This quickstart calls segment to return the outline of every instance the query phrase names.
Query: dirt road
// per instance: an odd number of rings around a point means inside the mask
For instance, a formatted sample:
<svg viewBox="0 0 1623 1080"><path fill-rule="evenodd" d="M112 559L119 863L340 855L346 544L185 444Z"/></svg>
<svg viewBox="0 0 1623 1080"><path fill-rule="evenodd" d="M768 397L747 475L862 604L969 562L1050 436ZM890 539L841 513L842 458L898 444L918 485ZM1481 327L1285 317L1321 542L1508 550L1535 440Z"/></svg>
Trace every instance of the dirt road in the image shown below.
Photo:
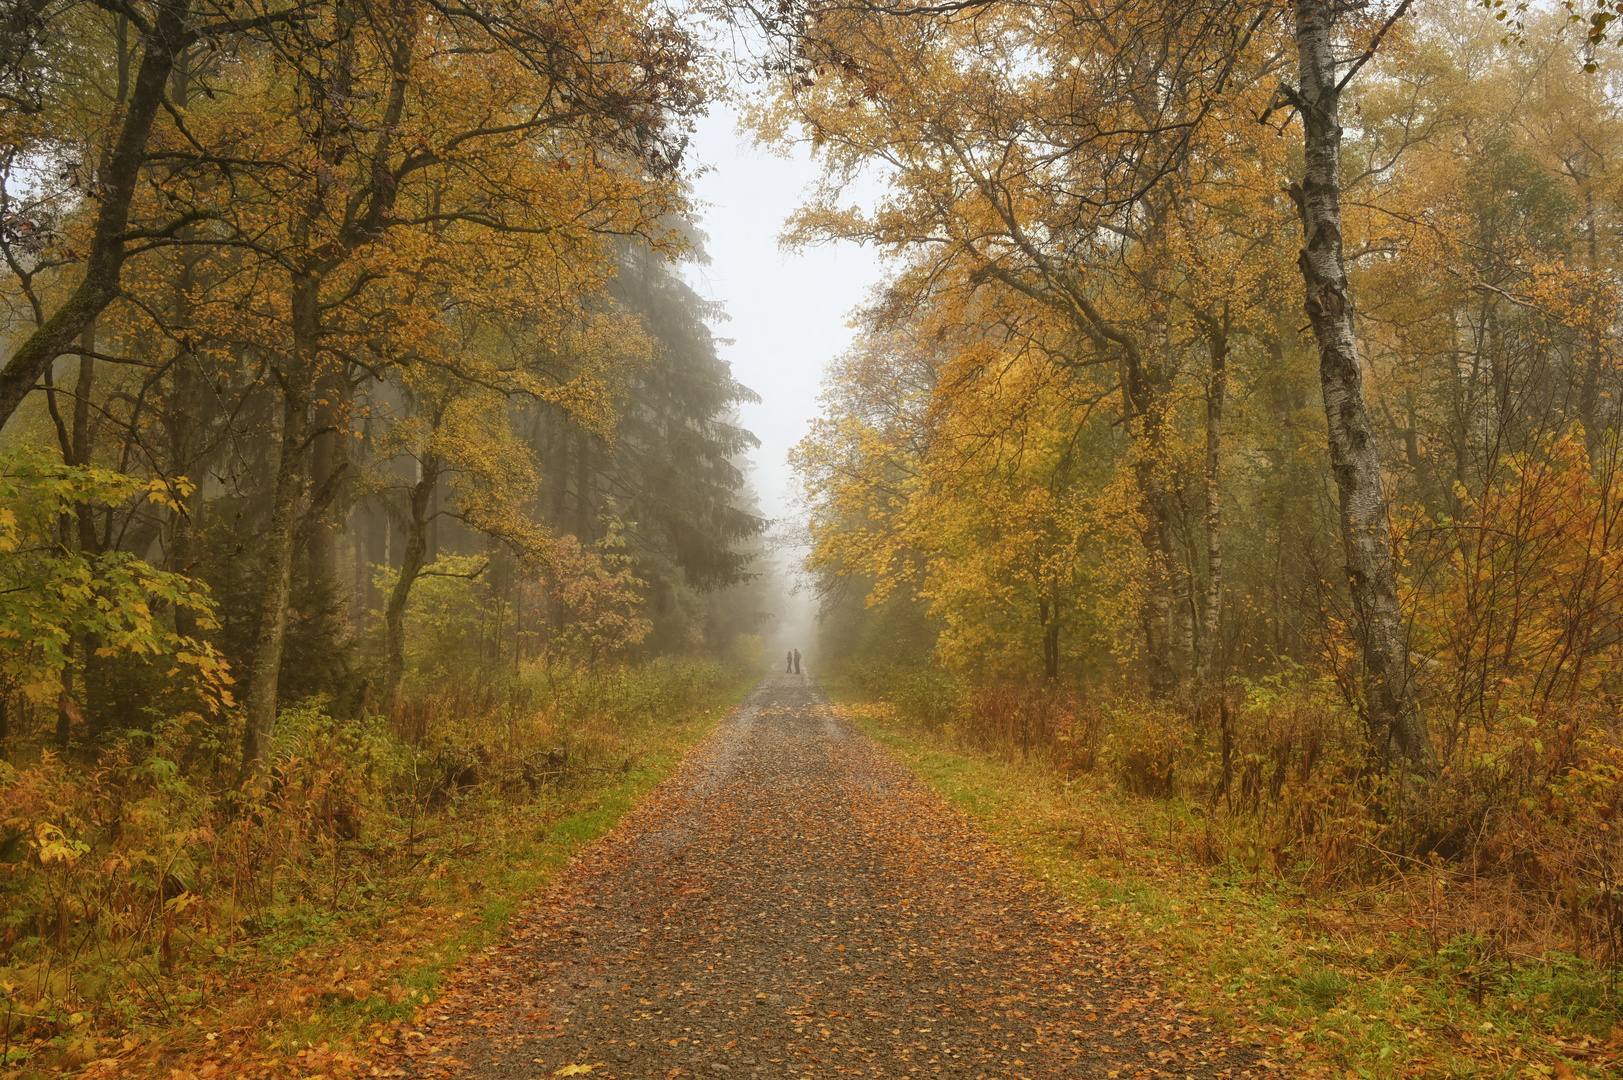
<svg viewBox="0 0 1623 1080"><path fill-rule="evenodd" d="M1067 914L1060 902L993 852L981 834L873 743L830 711L811 677L774 674L693 753L676 775L567 871L552 893L517 923L508 944L437 1002L406 1069L418 1076L536 1080L547 1076L772 1078L825 1075L1066 1078L1247 1076L1249 1057L1162 996L1114 943Z"/></svg>

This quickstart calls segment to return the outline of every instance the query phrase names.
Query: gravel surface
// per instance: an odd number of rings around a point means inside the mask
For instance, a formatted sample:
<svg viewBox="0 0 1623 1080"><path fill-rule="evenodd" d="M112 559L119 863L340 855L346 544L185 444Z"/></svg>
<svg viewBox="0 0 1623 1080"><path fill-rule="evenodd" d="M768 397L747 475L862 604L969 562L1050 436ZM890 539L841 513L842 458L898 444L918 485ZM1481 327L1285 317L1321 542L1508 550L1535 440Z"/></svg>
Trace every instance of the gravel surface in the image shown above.
<svg viewBox="0 0 1623 1080"><path fill-rule="evenodd" d="M775 1078L822 1075L1073 1078L1258 1076L1250 1049L1232 1044L1159 992L1113 937L1093 932L1054 896L994 852L982 833L830 708L810 676L770 675L671 778L604 839L583 853L545 898L517 920L507 944L466 968L435 1005L405 1067L411 1076L532 1080L550 1076Z"/></svg>

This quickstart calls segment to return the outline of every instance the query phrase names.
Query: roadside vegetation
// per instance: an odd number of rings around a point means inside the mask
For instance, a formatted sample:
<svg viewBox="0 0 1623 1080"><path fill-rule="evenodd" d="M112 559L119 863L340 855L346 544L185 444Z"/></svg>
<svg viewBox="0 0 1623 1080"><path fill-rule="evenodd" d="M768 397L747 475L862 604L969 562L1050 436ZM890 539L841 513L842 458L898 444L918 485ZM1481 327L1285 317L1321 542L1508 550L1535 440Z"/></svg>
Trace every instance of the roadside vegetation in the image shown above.
<svg viewBox="0 0 1623 1080"><path fill-rule="evenodd" d="M1617 1071L1623 962L1623 366L1619 362L1620 191L1610 165L1623 134L1604 16L1587 37L1564 16L1394 4L1346 14L1303 0L1286 20L1223 4L1087 9L994 5L939 19L863 5L805 31L809 71L765 95L753 117L763 135L823 147L827 182L792 224L797 241L862 240L891 254L896 271L857 314L858 339L829 371L821 416L798 448L822 618L817 664L940 781L1175 979L1327 1076L1512 1076ZM842 179L882 160L870 209L848 207Z"/></svg>
<svg viewBox="0 0 1623 1080"><path fill-rule="evenodd" d="M683 275L703 257L688 139L729 75L762 142L810 148L824 173L786 229L790 244L872 244L889 260L793 460L821 614L817 660L942 783L1211 1005L1326 1075L1549 1075L1616 1070L1623 911L1623 80L1613 59L1620 0L1573 8L1233 0L656 4L645 0L13 0L0 19L0 1068L39 1072L112 1059L334 1071L394 1038L453 954L481 944L507 903L659 775L762 660L774 613L739 409L758 398L718 355L717 309ZM733 19L740 48L723 58L698 19Z"/></svg>
<svg viewBox="0 0 1623 1080"><path fill-rule="evenodd" d="M721 312L686 284L683 263L704 258L690 215L685 133L717 88L692 36L656 4L445 6L315 0L22 0L0 12L0 828L0 1076L112 1069L202 1076L282 1070L333 1075L396 1037L456 958L487 945L509 911L662 775L762 664L759 635L775 616L744 455L757 444L736 411L755 394L735 380L709 329Z"/></svg>
<svg viewBox="0 0 1623 1080"><path fill-rule="evenodd" d="M26 767L5 766L0 822L10 845L0 873L6 904L3 968L6 1075L48 1074L101 1062L125 1068L183 1067L199 1075L342 1073L402 1040L452 964L495 941L508 915L533 898L576 848L610 828L638 796L659 782L758 676L712 660L671 658L636 667L532 673L495 692L455 687L414 701L409 723L434 733L414 741L386 717L333 718L317 700L283 710L267 783L245 791L235 787L232 760L206 745L216 740L197 717L125 734L86 768L47 751Z"/></svg>
<svg viewBox="0 0 1623 1080"><path fill-rule="evenodd" d="M1050 688L976 693L938 674L856 664L831 683L848 716L909 763L948 800L983 825L1012 857L1073 900L1081 916L1119 936L1126 951L1165 979L1165 989L1247 1035L1290 1075L1339 1078L1611 1076L1623 1065L1623 1026L1612 876L1620 862L1615 839L1550 804L1610 794L1564 776L1553 782L1529 747L1527 773L1501 777L1510 794L1460 856L1427 853L1417 840L1451 824L1474 787L1445 778L1400 816L1381 812L1380 792L1358 781L1356 727L1331 687L1274 682L1235 688L1225 722Z"/></svg>

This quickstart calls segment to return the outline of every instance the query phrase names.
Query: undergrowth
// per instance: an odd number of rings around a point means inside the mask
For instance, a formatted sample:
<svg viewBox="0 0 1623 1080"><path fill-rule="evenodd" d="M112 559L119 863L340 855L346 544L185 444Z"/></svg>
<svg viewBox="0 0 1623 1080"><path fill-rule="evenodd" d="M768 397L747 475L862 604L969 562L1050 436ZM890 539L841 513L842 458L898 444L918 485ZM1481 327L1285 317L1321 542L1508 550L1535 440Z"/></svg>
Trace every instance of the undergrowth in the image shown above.
<svg viewBox="0 0 1623 1080"><path fill-rule="evenodd" d="M1092 922L1123 935L1176 993L1246 1031L1296 1074L1337 1078L1606 1076L1623 1067L1623 1015L1619 1011L1615 868L1623 863L1603 809L1619 796L1616 730L1598 722L1566 748L1567 763L1551 767L1552 747L1512 747L1499 759L1427 781L1424 796L1395 792L1363 769L1349 717L1312 689L1275 682L1237 692L1221 706L1180 711L1037 690L966 691L939 673L915 670L896 680L858 668L833 686L849 713L1025 863L1076 902Z"/></svg>
<svg viewBox="0 0 1623 1080"><path fill-rule="evenodd" d="M126 735L91 762L71 762L49 753L0 769L0 1075L19 1077L77 1068L95 1060L263 1060L267 1067L342 1073L356 1050L400 1038L449 965L488 944L509 915L581 844L607 830L640 794L657 784L753 679L714 662L669 660L636 667L531 673L502 688L452 685L408 703L391 715L330 716L319 700L286 709L279 718L273 764L259 784L238 790L227 753L235 734L190 715Z"/></svg>

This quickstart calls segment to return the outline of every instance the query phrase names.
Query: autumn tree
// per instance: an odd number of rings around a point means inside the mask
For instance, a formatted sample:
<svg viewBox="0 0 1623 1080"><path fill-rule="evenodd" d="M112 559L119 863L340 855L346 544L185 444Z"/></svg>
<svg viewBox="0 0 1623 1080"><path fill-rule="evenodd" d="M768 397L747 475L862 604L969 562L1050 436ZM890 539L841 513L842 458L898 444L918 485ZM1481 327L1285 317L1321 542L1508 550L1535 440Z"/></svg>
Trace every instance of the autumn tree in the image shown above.
<svg viewBox="0 0 1623 1080"><path fill-rule="evenodd" d="M176 0L57 4L29 0L9 7L0 30L0 98L8 107L0 124L0 163L6 178L0 193L0 247L16 287L29 303L32 324L0 371L0 425L9 419L58 356L76 351L81 335L118 295L127 261L179 240L188 227L207 217L206 211L160 199L140 209L134 205L143 183L160 177L148 145L160 124L182 128L171 94L177 63L195 50L228 55L248 39L261 39L298 25L322 6L317 0L261 3ZM99 86L101 73L116 72L116 87Z"/></svg>
<svg viewBox="0 0 1623 1080"><path fill-rule="evenodd" d="M420 301L458 297L442 281L448 269L494 255L510 267L531 261L541 277L577 262L579 288L590 291L592 268L605 265L601 233L658 233L657 220L674 206L681 138L671 123L697 102L690 47L679 33L618 6L594 6L565 22L538 8L491 14L420 7L373 9L351 5L300 24L299 32L265 50L241 77L261 77L266 95L286 101L253 119L226 109L214 118L227 145L256 130L259 154L277 147L277 168L257 167L252 194L239 184L218 211L272 260L266 270L280 287L248 298L255 339L278 343L265 362L281 398L280 445L265 541L263 615L245 695L250 720L243 753L245 769L261 759L274 720L280 659L300 516L322 517L341 476L341 461L327 453L305 509L305 449L345 420L340 395L352 360L368 356L383 364L409 359L410 335L438 317ZM512 305L466 277L460 280L487 306ZM202 203L224 191L212 187L192 193ZM392 294L409 307L381 303ZM397 278L413 284L390 290Z"/></svg>
<svg viewBox="0 0 1623 1080"><path fill-rule="evenodd" d="M541 517L555 533L572 535L589 548L616 526L648 594L654 617L653 645L677 649L702 620L703 597L745 582L752 576L750 542L764 530L766 520L740 503L746 454L759 443L738 421L737 407L760 398L737 380L721 356L710 323L723 316L720 305L703 300L682 277L681 266L644 242L626 240L619 245L609 294L620 314L640 324L650 350L645 362L629 366L615 398L617 416L609 426L596 429L557 407L540 408L526 418L529 440L542 467ZM702 234L689 224L675 222L690 239L686 259L703 260Z"/></svg>
<svg viewBox="0 0 1623 1080"><path fill-rule="evenodd" d="M247 649L245 769L262 759L274 718L292 588L333 577L333 538L346 491L355 386L419 364L488 391L559 403L545 359L564 343L553 332L593 304L604 305L618 237L643 236L657 259L680 249L682 237L661 222L682 203L679 172L686 124L705 92L694 46L679 29L629 4L523 5L490 12L426 3L407 7L315 4L261 11L239 8L227 24L164 3L101 15L87 4L33 9L7 25L7 88L32 108L9 130L11 179L49 175L51 183L7 186L5 238L25 333L8 369L23 394L40 374L51 384L62 324L73 322L80 376L72 390L47 385L48 405L67 461L112 456L118 465L173 479L228 460L230 476L261 476L270 491L253 545L263 560L255 642ZM196 506L137 514L138 534L82 530L87 545L166 543L178 566L197 563ZM509 359L494 376L445 344L474 321ZM566 408L572 416L611 417L616 388L601 377L572 384ZM65 41L49 59L17 44L42 38ZM117 270L138 255L153 272L128 282ZM153 26L176 15L188 24L172 42ZM63 35L67 17L83 19L88 36ZM82 312L107 315L96 329Z"/></svg>
<svg viewBox="0 0 1623 1080"><path fill-rule="evenodd" d="M95 511L131 502L171 503L183 493L163 482L133 479L100 467L63 464L33 450L10 450L0 458L0 639L5 645L0 680L31 702L48 705L58 714L57 742L66 747L72 735L70 724L78 711L71 693L77 666L82 680L86 640L95 642L98 657L160 666L169 695L181 695L179 706L215 711L232 703L231 679L220 656L205 639L175 632L164 619L165 609L183 609L193 614L193 624L204 631L214 626L214 609L208 597L183 575L162 570L125 551L85 551L59 542L60 523L86 505Z"/></svg>
<svg viewBox="0 0 1623 1080"><path fill-rule="evenodd" d="M1051 308L1070 328L1061 364L1095 368L1120 393L1118 414L1133 433L1149 581L1143 625L1152 683L1165 691L1198 667L1197 626L1211 621L1212 601L1197 611L1193 578L1179 548L1171 418L1192 357L1176 336L1174 308L1193 303L1207 323L1202 354L1224 340L1223 296L1190 290L1219 276L1186 273L1177 259L1206 238L1179 222L1183 209L1211 179L1190 172L1201 148L1237 136L1262 153L1266 173L1272 147L1252 133L1265 99L1237 105L1224 96L1242 72L1254 84L1270 71L1262 19L1217 26L1212 10L1175 13L1144 6L1123 8L1109 24L1084 13L1055 9L1036 21L1024 13L989 5L958 18L923 20L885 11L830 15L806 30L803 62L759 121L769 136L800 126L828 164L829 192L799 218L799 236L856 239L928 256L932 269L913 278L933 290L963 278L976 287L1000 286ZM838 210L839 181L871 160L883 163L894 197L869 217ZM1015 61L1015 53L1041 57L1042 77ZM1225 302L1251 305L1243 283ZM1217 518L1208 515L1210 540L1220 535ZM1205 572L1221 566L1213 547Z"/></svg>
<svg viewBox="0 0 1623 1080"><path fill-rule="evenodd" d="M1354 160L1382 163L1381 198L1364 202L1351 218L1378 254L1353 271L1363 296L1366 357L1378 376L1371 398L1380 428L1401 454L1388 476L1398 494L1397 526L1405 549L1398 582L1413 611L1417 670L1445 758L1457 755L1498 729L1507 710L1545 710L1554 695L1580 701L1589 693L1568 682L1605 651L1606 511L1616 467L1618 369L1613 276L1616 192L1595 162L1619 132L1602 71L1576 75L1575 43L1558 21L1530 27L1518 48L1506 49L1498 26L1467 33L1456 25L1422 17L1411 26L1399 63L1377 72L1363 103L1366 131L1353 148ZM1585 568L1559 587L1543 575ZM1559 599L1557 618L1531 597Z"/></svg>
<svg viewBox="0 0 1623 1080"><path fill-rule="evenodd" d="M1318 0L1280 6L1120 4L1103 11L977 3L944 5L798 5L756 13L759 23L784 46L770 61L782 73L780 101L816 101L767 133L797 121L831 162L830 177L850 175L854 160L881 161L906 197L875 217L875 227L831 229L829 233L884 241L922 245L982 260L981 272L1075 310L1073 321L1102 349L1120 352L1127 409L1153 453L1160 441L1166 382L1164 330L1154 311L1135 325L1100 309L1076 253L1136 225L1143 250L1154 250L1167 196L1163 183L1188 157L1194 134L1226 113L1269 119L1283 105L1303 130L1304 176L1289 189L1301 216L1304 240L1298 264L1319 356L1332 474L1337 486L1348 585L1359 629L1364 675L1360 697L1374 743L1390 758L1429 767L1432 753L1413 698L1380 470L1379 442L1365 402L1341 231L1341 95L1410 6L1404 1L1376 22L1363 11ZM1156 669L1169 670L1170 615L1181 606L1176 576L1152 593L1147 637ZM1164 496L1147 468L1141 482L1152 526L1144 541L1152 550L1167 518ZM985 203L954 229L944 209ZM997 54L1012 41L1028 42L1022 63ZM1294 72L1278 65L1281 37L1295 54Z"/></svg>
<svg viewBox="0 0 1623 1080"><path fill-rule="evenodd" d="M394 568L384 610L387 647L381 692L383 702L396 705L405 666L405 617L413 586L430 562L429 531L437 518L448 517L509 547L517 559L557 578L569 578L579 557L569 552L570 569L558 567L558 537L537 520L532 503L541 494L537 465L522 433L525 412L550 406L599 435L609 432L615 417L607 387L619 384L623 368L647 361L647 342L631 319L608 313L585 325L532 326L528 335L509 323L500 335L475 315L454 338L455 352L430 361L421 355L397 372L410 412L386 429L370 449L370 486L384 493L396 487L400 497L389 505L402 526L404 545L399 566Z"/></svg>
<svg viewBox="0 0 1623 1080"><path fill-rule="evenodd" d="M1103 410L1076 423L1076 381L1046 356L1042 335L1064 330L1040 304L1016 314L1021 299L993 296L980 309L907 307L907 320L877 304L872 329L830 373L822 417L793 455L805 482L813 546L810 564L833 594L840 581L857 581L872 609L906 601L921 603L940 627L934 654L951 669L988 675L1057 679L1062 671L1095 666L1122 641L1122 627L1134 623L1145 567L1120 551L1140 527L1129 471L1118 468L1121 449ZM949 398L939 388L963 383Z"/></svg>

